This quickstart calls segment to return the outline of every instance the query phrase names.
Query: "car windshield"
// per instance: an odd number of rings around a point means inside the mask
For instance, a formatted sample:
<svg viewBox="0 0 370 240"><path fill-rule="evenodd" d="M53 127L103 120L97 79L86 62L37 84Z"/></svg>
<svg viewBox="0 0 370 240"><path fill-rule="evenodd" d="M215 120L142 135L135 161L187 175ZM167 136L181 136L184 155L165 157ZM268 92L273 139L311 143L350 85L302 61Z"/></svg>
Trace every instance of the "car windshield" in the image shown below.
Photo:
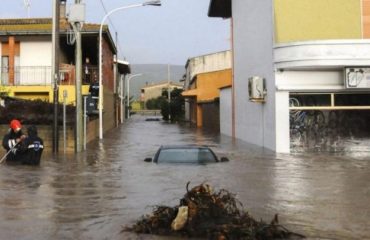
<svg viewBox="0 0 370 240"><path fill-rule="evenodd" d="M157 161L159 163L165 162L166 163L201 163L216 162L215 156L214 155L209 149L205 148L180 148L178 149L172 148L168 149L161 149L161 150L158 156Z"/></svg>

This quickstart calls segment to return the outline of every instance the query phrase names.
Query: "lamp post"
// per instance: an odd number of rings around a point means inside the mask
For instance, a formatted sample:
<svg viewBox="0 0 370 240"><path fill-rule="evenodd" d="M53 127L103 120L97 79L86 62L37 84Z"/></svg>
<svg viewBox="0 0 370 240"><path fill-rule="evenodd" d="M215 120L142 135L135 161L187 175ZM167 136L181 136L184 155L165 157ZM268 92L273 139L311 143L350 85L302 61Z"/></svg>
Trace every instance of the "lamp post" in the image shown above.
<svg viewBox="0 0 370 240"><path fill-rule="evenodd" d="M140 73L138 74L134 74L130 76L127 80L127 97L126 95L127 101L127 118L130 118L130 95L129 97L130 93L130 80L135 77L137 77L142 75L144 75Z"/></svg>
<svg viewBox="0 0 370 240"><path fill-rule="evenodd" d="M170 83L171 85L170 78L170 64L168 64L168 90L167 88L168 94L168 112L169 110L168 115L169 120L171 123L171 88Z"/></svg>
<svg viewBox="0 0 370 240"><path fill-rule="evenodd" d="M132 5L119 7L112 10L105 15L102 20L100 25L99 36L99 105L99 139L103 139L103 120L102 116L103 102L103 96L102 75L102 33L103 25L106 20L109 16L115 12L126 9L139 7L146 6L161 6L161 1L159 0L156 0L152 1L148 1L140 4L136 4Z"/></svg>

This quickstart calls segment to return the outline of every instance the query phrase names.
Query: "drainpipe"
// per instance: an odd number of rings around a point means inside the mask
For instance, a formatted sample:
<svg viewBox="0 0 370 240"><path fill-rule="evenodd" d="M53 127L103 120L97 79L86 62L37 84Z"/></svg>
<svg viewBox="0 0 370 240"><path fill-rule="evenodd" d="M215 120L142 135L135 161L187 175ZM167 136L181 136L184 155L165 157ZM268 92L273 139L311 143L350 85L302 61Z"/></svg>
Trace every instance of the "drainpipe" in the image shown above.
<svg viewBox="0 0 370 240"><path fill-rule="evenodd" d="M234 47L234 40L233 21L233 17L231 17L230 21L231 27L230 25L231 33L231 42L232 56L231 60L232 74L232 97L231 95L232 101L232 131L231 136L232 134L232 139L235 140L236 136L235 137L236 127L236 123L235 118L236 114L235 103L235 99L236 95L235 90L235 84L234 77L235 79L234 68L234 52L235 54Z"/></svg>

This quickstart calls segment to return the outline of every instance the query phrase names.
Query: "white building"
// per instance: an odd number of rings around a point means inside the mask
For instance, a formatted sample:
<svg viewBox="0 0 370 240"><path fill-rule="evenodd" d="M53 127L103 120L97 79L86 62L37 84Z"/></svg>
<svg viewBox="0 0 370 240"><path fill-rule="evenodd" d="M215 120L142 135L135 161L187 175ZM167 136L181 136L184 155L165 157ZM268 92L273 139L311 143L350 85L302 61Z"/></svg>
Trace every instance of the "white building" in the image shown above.
<svg viewBox="0 0 370 240"><path fill-rule="evenodd" d="M221 133L279 152L291 152L292 122L290 118L295 111L322 111L326 119L322 129L315 134L328 130L330 110L336 116L345 112L346 118L357 109L363 111L357 115L363 120L369 120L370 98L370 34L369 1L361 0L338 0L318 1L304 0L300 1L292 0L283 1L273 0L211 0L208 16L213 17L231 18L232 23L233 81L233 87L221 90L221 116L226 115L221 120ZM251 101L247 93L253 89L260 93L264 101ZM248 86L252 77L264 79L265 83L264 88L258 80ZM354 79L352 85L348 85L347 79L357 73L361 79ZM289 99L298 99L299 105L289 105ZM340 121L337 116L334 121ZM262 96L265 90L267 95ZM344 122L335 122L340 125ZM346 133L347 136L354 133Z"/></svg>

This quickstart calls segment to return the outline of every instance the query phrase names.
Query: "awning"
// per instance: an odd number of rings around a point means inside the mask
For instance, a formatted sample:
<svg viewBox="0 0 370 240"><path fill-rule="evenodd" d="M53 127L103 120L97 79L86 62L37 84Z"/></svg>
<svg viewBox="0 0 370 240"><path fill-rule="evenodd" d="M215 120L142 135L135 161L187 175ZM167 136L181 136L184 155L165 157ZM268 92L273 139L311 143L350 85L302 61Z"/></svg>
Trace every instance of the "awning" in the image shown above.
<svg viewBox="0 0 370 240"><path fill-rule="evenodd" d="M208 16L211 17L215 17L230 18L232 15L231 0L211 0L209 7Z"/></svg>
<svg viewBox="0 0 370 240"><path fill-rule="evenodd" d="M117 63L118 71L120 74L124 74L124 75L132 73L131 72L131 68L129 62L121 60L117 60L116 63Z"/></svg>
<svg viewBox="0 0 370 240"><path fill-rule="evenodd" d="M197 94L197 89L192 89L190 90L184 91L182 92L182 96L187 97L195 97L199 94Z"/></svg>

